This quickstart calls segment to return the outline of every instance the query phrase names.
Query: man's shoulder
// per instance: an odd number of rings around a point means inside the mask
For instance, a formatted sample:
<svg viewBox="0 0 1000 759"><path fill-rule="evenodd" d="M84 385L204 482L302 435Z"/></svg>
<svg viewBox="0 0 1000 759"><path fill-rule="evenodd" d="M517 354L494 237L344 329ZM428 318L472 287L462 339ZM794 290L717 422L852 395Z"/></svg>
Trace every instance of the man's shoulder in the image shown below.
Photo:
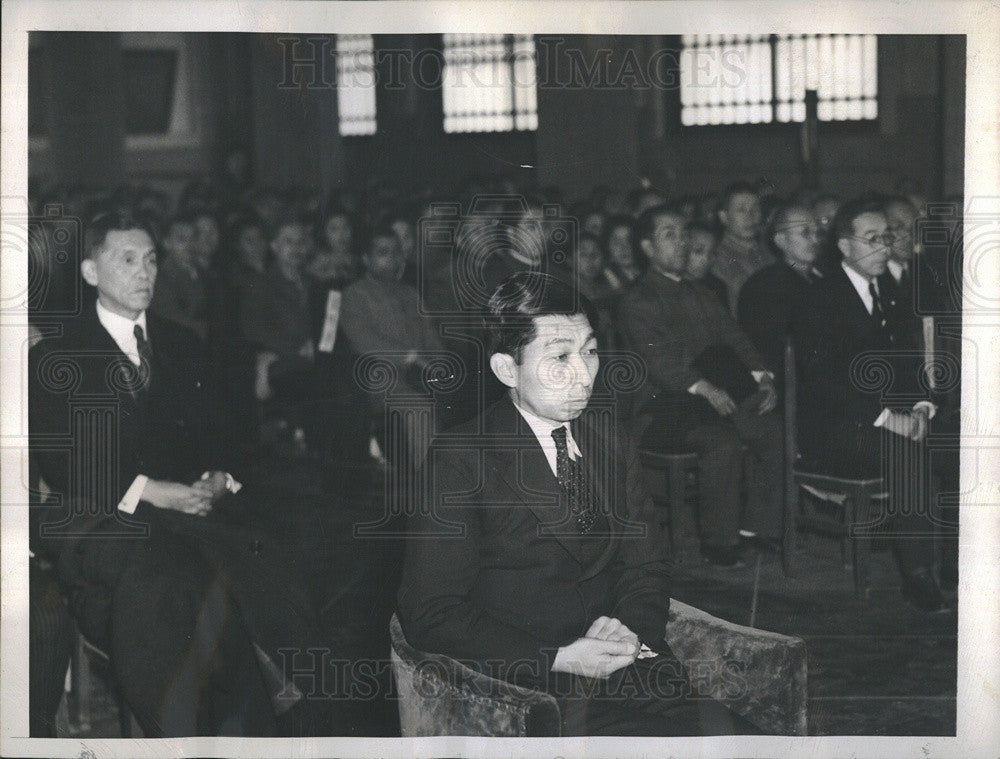
<svg viewBox="0 0 1000 759"><path fill-rule="evenodd" d="M203 341L193 330L175 321L151 311L146 311L147 326L154 352L168 346L172 348L195 351L203 349Z"/></svg>

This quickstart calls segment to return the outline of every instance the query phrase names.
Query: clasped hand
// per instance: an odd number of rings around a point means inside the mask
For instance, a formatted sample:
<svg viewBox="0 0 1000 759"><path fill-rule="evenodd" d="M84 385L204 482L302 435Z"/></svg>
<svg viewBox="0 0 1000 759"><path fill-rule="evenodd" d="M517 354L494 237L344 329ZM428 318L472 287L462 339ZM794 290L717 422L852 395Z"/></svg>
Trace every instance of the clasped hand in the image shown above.
<svg viewBox="0 0 1000 759"><path fill-rule="evenodd" d="M569 673L594 678L606 678L616 671L633 663L639 654L641 646L637 635L618 619L601 616L592 623L585 636L559 649L552 666L552 671Z"/></svg>
<svg viewBox="0 0 1000 759"><path fill-rule="evenodd" d="M226 475L218 471L210 473L208 477L194 482L190 486L175 482L149 479L140 498L159 508L169 509L199 516L206 516L211 510L213 505L226 491Z"/></svg>

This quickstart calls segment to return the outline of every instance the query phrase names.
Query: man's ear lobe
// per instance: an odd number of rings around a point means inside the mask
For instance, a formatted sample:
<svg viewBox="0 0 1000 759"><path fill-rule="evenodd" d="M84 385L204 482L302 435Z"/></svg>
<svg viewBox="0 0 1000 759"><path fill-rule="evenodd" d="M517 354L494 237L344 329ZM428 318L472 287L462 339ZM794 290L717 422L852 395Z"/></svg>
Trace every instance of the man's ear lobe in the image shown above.
<svg viewBox="0 0 1000 759"><path fill-rule="evenodd" d="M84 259L80 264L81 274L85 282L90 285L96 287L97 280L96 268L93 259Z"/></svg>
<svg viewBox="0 0 1000 759"><path fill-rule="evenodd" d="M505 385L513 388L516 384L516 363L511 355L504 353L494 353L490 358L490 365L492 370L499 380Z"/></svg>
<svg viewBox="0 0 1000 759"><path fill-rule="evenodd" d="M651 241L647 239L640 240L640 248L645 256L649 259L651 257L652 245Z"/></svg>

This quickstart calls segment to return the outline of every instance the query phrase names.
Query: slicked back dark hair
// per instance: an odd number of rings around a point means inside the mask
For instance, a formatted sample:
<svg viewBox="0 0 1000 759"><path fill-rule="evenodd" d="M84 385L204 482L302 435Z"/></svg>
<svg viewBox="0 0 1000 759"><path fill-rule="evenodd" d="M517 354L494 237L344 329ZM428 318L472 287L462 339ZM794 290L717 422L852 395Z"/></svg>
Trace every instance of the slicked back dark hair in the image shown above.
<svg viewBox="0 0 1000 759"><path fill-rule="evenodd" d="M863 214L870 213L885 214L883 203L879 198L867 195L850 200L840 208L835 218L833 226L833 241L835 245L840 239L854 237L854 221Z"/></svg>
<svg viewBox="0 0 1000 759"><path fill-rule="evenodd" d="M113 209L98 212L87 225L84 236L84 243L82 253L84 259L93 259L98 251L104 246L109 232L114 231L119 231L123 232L138 229L145 231L153 242L154 248L159 252L156 229L151 220L144 215L127 206L122 206Z"/></svg>
<svg viewBox="0 0 1000 759"><path fill-rule="evenodd" d="M535 317L554 315L573 316L579 314L584 315L594 328L597 324L597 315L591 302L581 293L563 280L544 273L522 271L512 275L499 285L488 302L485 323L489 336L489 354L502 353L511 355L519 365L525 348L537 336Z"/></svg>

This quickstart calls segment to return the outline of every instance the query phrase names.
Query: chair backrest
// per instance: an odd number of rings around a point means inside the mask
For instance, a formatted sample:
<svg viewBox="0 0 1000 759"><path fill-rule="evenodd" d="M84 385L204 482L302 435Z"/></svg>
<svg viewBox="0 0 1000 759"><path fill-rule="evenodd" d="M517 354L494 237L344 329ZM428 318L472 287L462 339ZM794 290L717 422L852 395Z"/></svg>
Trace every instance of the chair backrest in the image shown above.
<svg viewBox="0 0 1000 759"><path fill-rule="evenodd" d="M797 395L795 355L793 337L789 335L785 337L784 352L784 432L786 469L791 470L794 466L798 453L797 446L796 411Z"/></svg>
<svg viewBox="0 0 1000 759"><path fill-rule="evenodd" d="M401 732L404 737L454 735L500 737L555 737L560 735L561 718L557 703L551 695L521 687L486 676L457 661L446 656L418 651L407 642L396 614L390 620L391 654L392 667L398 693Z"/></svg>

